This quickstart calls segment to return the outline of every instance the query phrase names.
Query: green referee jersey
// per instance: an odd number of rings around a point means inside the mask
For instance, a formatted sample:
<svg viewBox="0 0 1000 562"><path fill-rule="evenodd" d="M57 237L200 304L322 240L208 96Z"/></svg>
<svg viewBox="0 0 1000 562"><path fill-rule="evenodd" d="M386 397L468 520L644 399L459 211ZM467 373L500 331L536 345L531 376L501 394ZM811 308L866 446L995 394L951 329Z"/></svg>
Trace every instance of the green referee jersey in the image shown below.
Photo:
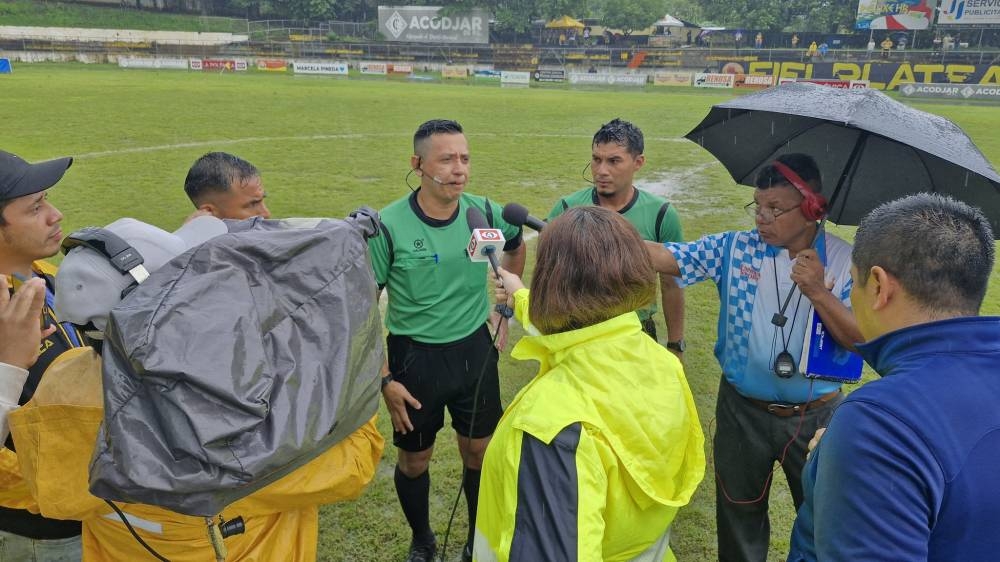
<svg viewBox="0 0 1000 562"><path fill-rule="evenodd" d="M634 226L644 240L659 242L684 242L680 219L676 209L663 198L640 189L636 188L632 200L618 212ZM588 187L571 194L559 200L549 214L546 220L551 220L560 215L568 208L598 204L598 197L595 187ZM652 317L658 309L655 300L652 305L638 311L640 318L644 320Z"/></svg>
<svg viewBox="0 0 1000 562"><path fill-rule="evenodd" d="M391 334L408 336L424 343L448 343L468 336L486 321L492 302L487 290L487 262L472 262L465 251L472 235L465 214L470 207L478 208L495 228L501 230L507 241L504 250L516 249L521 243L521 228L503 221L501 207L480 196L462 194L455 214L447 220L438 220L426 216L418 206L415 192L409 196L397 200L379 212L384 227L382 235L369 241L369 251L377 283L387 289L389 298L385 324Z"/></svg>

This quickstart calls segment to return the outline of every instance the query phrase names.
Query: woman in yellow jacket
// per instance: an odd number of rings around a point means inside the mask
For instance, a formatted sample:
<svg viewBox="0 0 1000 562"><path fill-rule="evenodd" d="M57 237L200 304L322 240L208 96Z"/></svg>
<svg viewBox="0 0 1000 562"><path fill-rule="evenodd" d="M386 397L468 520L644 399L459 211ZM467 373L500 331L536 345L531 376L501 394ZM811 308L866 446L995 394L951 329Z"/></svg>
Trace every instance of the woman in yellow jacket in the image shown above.
<svg viewBox="0 0 1000 562"><path fill-rule="evenodd" d="M514 304L516 316L529 333L512 351L514 358L538 360L541 370L508 407L487 450L482 473L474 555L478 561L521 560L571 561L674 560L669 547L669 529L679 507L687 504L705 472L704 439L691 394L678 358L643 333L636 311L655 297L657 279L638 232L619 214L597 207L572 208L546 226L540 237L531 295L516 276L502 271L504 289L497 289L498 297Z"/></svg>

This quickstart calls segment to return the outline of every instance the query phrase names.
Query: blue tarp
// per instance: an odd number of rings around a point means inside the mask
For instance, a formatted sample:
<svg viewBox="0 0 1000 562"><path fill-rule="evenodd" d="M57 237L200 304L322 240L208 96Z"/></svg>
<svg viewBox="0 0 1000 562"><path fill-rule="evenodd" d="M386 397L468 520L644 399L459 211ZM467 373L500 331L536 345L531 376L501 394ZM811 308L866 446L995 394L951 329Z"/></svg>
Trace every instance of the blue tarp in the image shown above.
<svg viewBox="0 0 1000 562"><path fill-rule="evenodd" d="M0 58L0 74L7 73L7 74L12 73L12 66L10 60L6 58Z"/></svg>

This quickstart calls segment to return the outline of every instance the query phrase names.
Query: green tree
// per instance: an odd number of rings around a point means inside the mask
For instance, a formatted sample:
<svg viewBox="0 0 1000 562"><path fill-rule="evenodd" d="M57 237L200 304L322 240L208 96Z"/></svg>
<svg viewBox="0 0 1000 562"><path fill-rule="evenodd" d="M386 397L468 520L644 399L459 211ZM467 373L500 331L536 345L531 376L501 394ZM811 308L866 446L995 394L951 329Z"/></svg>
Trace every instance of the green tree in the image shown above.
<svg viewBox="0 0 1000 562"><path fill-rule="evenodd" d="M777 31L816 31L830 33L852 28L857 3L853 0L702 0L702 17L728 27Z"/></svg>
<svg viewBox="0 0 1000 562"><path fill-rule="evenodd" d="M664 0L606 0L603 5L602 22L605 27L621 29L626 36L637 30L645 29L661 18L666 13L666 5Z"/></svg>

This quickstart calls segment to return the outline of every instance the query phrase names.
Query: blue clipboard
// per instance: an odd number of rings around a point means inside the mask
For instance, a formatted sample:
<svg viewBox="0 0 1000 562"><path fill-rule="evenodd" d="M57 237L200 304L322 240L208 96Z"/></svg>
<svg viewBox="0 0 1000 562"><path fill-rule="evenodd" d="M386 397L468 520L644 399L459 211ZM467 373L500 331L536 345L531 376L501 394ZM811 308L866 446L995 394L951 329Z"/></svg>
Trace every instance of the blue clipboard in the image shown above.
<svg viewBox="0 0 1000 562"><path fill-rule="evenodd" d="M823 379L845 383L860 383L863 361L861 357L839 345L826 328L814 309L809 314L808 330L805 335L799 367L799 371L807 378Z"/></svg>

